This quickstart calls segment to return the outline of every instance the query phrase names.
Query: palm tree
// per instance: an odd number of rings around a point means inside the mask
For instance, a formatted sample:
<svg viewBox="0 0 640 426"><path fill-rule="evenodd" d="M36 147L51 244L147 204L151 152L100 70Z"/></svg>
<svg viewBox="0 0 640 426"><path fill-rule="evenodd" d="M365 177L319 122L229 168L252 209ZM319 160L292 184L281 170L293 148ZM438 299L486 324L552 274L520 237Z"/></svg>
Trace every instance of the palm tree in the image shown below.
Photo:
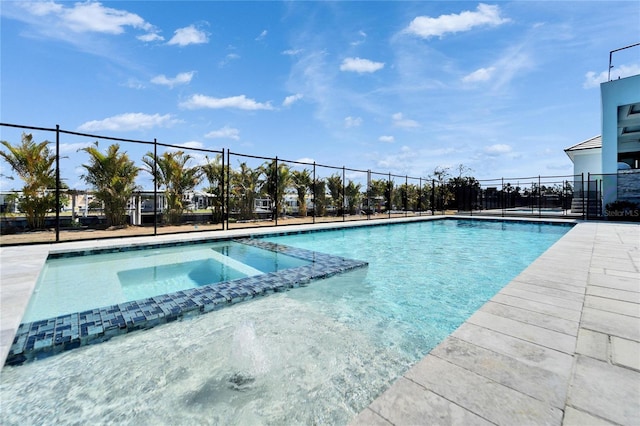
<svg viewBox="0 0 640 426"><path fill-rule="evenodd" d="M383 179L372 179L370 183L369 192L369 196L374 207L375 207L375 211L379 213L382 212L382 208L384 197L387 191L388 186L388 182Z"/></svg>
<svg viewBox="0 0 640 426"><path fill-rule="evenodd" d="M208 193L213 196L210 205L214 223L220 222L223 218L224 184L225 178L224 178L227 167L223 167L221 163L221 155L217 154L213 161L206 157L207 163L200 167L210 186L204 190Z"/></svg>
<svg viewBox="0 0 640 426"><path fill-rule="evenodd" d="M157 157L151 152L148 153L142 158L145 165L145 170L154 176L157 188L165 187L165 195L167 203L165 211L165 221L171 224L178 224L180 221L185 208L184 201L184 195L195 187L201 180L202 171L199 166L189 167L186 164L193 158L189 155L180 150L174 152L166 152Z"/></svg>
<svg viewBox="0 0 640 426"><path fill-rule="evenodd" d="M311 185L311 189L314 196L314 216L324 216L326 213L326 182L322 179L315 179Z"/></svg>
<svg viewBox="0 0 640 426"><path fill-rule="evenodd" d="M94 145L81 149L90 155L89 164L82 165L86 170L86 174L81 177L95 189L95 197L104 203L104 209L107 226L121 226L126 225L126 214L127 204L137 187L135 183L139 170L125 152L119 152L120 146L117 144L109 145L106 154L99 151L97 141Z"/></svg>
<svg viewBox="0 0 640 426"><path fill-rule="evenodd" d="M360 191L362 184L356 184L350 180L349 181L345 188L345 197L347 201L349 210L349 214L356 214L356 208L360 203L362 195Z"/></svg>
<svg viewBox="0 0 640 426"><path fill-rule="evenodd" d="M301 171L297 170L292 171L291 178L292 184L296 190L298 199L299 207L299 212L300 216L305 217L307 216L307 208L306 197L308 189L310 188L312 183L312 179L310 173L307 169Z"/></svg>
<svg viewBox="0 0 640 426"><path fill-rule="evenodd" d="M334 208L336 208L336 215L342 215L343 207L343 185L342 178L338 174L334 174L327 178L326 177L327 186L329 190Z"/></svg>
<svg viewBox="0 0 640 426"><path fill-rule="evenodd" d="M267 162L260 168L266 177L262 189L262 191L272 199L275 203L274 210L278 215L284 205L284 198L286 190L291 181L290 167L284 163L277 163L277 159L272 161Z"/></svg>
<svg viewBox="0 0 640 426"><path fill-rule="evenodd" d="M230 180L232 200L234 207L238 208L240 214L239 218L244 220L253 218L254 203L260 182L260 176L263 172L259 169L252 169L244 162L242 162L238 171L232 171Z"/></svg>
<svg viewBox="0 0 640 426"><path fill-rule="evenodd" d="M21 143L15 146L6 141L0 141L8 150L8 152L0 151L0 156L9 164L11 168L25 183L19 203L19 207L25 214L29 229L44 229L46 213L56 208L55 195L52 189L56 187L56 178L54 165L56 157L48 148L50 142L46 141L39 143L34 142L32 135L23 133Z"/></svg>

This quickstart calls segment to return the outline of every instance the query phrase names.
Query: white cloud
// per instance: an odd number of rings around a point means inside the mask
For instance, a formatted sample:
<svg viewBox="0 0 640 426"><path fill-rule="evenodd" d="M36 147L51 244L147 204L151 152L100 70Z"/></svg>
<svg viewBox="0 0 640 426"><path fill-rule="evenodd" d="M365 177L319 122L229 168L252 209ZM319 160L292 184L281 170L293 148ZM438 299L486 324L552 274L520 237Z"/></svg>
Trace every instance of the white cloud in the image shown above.
<svg viewBox="0 0 640 426"><path fill-rule="evenodd" d="M93 145L93 142L89 141L90 142L70 143L61 143L60 146L60 153L63 154L68 154L77 152L79 150L87 147Z"/></svg>
<svg viewBox="0 0 640 426"><path fill-rule="evenodd" d="M124 34L126 26L153 32L155 28L138 15L126 11L103 6L100 2L77 2L71 7L64 7L64 5L52 2L22 2L18 4L29 13L39 17L45 17L51 15L56 16L56 24L64 27L74 32L78 33L93 32L111 34Z"/></svg>
<svg viewBox="0 0 640 426"><path fill-rule="evenodd" d="M340 67L340 71L346 71L362 73L370 73L375 72L383 68L385 64L381 62L376 62L366 59L357 58L345 58L342 63Z"/></svg>
<svg viewBox="0 0 640 426"><path fill-rule="evenodd" d="M189 142L185 142L176 144L176 146L180 146L181 147L199 149L204 148L204 144L198 141L187 141Z"/></svg>
<svg viewBox="0 0 640 426"><path fill-rule="evenodd" d="M195 94L185 101L180 103L179 106L186 109L196 109L207 108L214 109L233 108L245 110L272 110L273 108L269 102L265 103L260 103L243 95L224 98L217 98L199 94Z"/></svg>
<svg viewBox="0 0 640 426"><path fill-rule="evenodd" d="M221 68L225 67L228 63L234 60L236 60L240 58L240 55L234 53L230 53L226 55L225 58L218 63L218 66Z"/></svg>
<svg viewBox="0 0 640 426"><path fill-rule="evenodd" d="M25 2L20 5L26 9L32 14L38 16L43 16L47 15L51 13L60 13L64 10L63 5L52 2Z"/></svg>
<svg viewBox="0 0 640 426"><path fill-rule="evenodd" d="M428 38L432 36L442 36L448 33L455 33L463 31L467 31L479 26L497 26L509 22L509 19L502 18L500 15L500 8L496 5L488 5L480 3L475 11L464 11L458 14L442 15L436 18L425 16L419 16L414 19L404 31L411 34L424 38Z"/></svg>
<svg viewBox="0 0 640 426"><path fill-rule="evenodd" d="M152 32L147 34L139 36L136 38L138 39L145 42L160 41L164 40L164 37L163 37L158 34L154 32Z"/></svg>
<svg viewBox="0 0 640 426"><path fill-rule="evenodd" d="M490 80L494 73L496 69L494 66L486 68L481 68L469 74L462 79L463 83L468 83L481 82Z"/></svg>
<svg viewBox="0 0 640 426"><path fill-rule="evenodd" d="M260 41L264 39L267 36L268 32L267 30L263 30L258 37L256 37L255 41Z"/></svg>
<svg viewBox="0 0 640 426"><path fill-rule="evenodd" d="M400 147L397 153L386 154L384 157L377 159L376 163L381 169L385 169L391 171L406 171L408 165L410 165L415 159L420 157L420 153L405 145Z"/></svg>
<svg viewBox="0 0 640 426"><path fill-rule="evenodd" d="M223 138L236 140L240 140L239 134L239 130L228 126L225 126L221 128L210 132L205 135L206 138Z"/></svg>
<svg viewBox="0 0 640 426"><path fill-rule="evenodd" d="M504 144L496 144L488 146L484 147L484 152L489 155L492 156L496 156L509 153L512 151L512 147L510 145Z"/></svg>
<svg viewBox="0 0 640 426"><path fill-rule="evenodd" d="M382 135L384 136L381 136L377 139L381 142L390 143L394 143L395 141L395 140L394 136L386 135Z"/></svg>
<svg viewBox="0 0 640 426"><path fill-rule="evenodd" d="M182 84L186 84L190 83L195 73L193 70L189 72L185 72L177 74L175 78L169 78L162 74L155 77L151 79L151 83L168 86L168 87L172 88L176 85Z"/></svg>
<svg viewBox="0 0 640 426"><path fill-rule="evenodd" d="M404 117L402 113L396 113L392 115L393 123L395 126L405 128L415 128L420 126L419 123L413 120L404 118Z"/></svg>
<svg viewBox="0 0 640 426"><path fill-rule="evenodd" d="M622 78L640 74L640 65L636 64L624 65L617 67L611 69L611 80ZM592 71L590 71L585 74L585 80L583 84L583 88L590 88L599 87L600 83L607 82L609 75L608 71L604 71L598 74Z"/></svg>
<svg viewBox="0 0 640 426"><path fill-rule="evenodd" d="M72 9L65 9L64 18L67 27L76 32L97 32L115 34L120 34L124 32L124 26L130 26L136 28L149 29L150 25L148 24L138 15L121 10L114 9L102 6L100 3L88 3L76 3Z"/></svg>
<svg viewBox="0 0 640 426"><path fill-rule="evenodd" d="M150 129L156 127L168 127L178 122L178 120L172 118L170 114L161 115L156 113L152 115L141 113L127 113L99 120L88 121L77 128L81 131L99 131L103 130L114 131L125 131L146 129Z"/></svg>
<svg viewBox="0 0 640 426"><path fill-rule="evenodd" d="M78 2L66 8L64 3L59 3L40 1L23 1L21 2L14 2L21 11L12 18L21 20L32 25L32 30L48 37L59 39L83 48L95 54L98 46L91 43L91 37L77 37L76 34L80 33L84 34L95 33L114 35L123 34L129 27L146 33L135 37L144 42L149 42L163 40L157 28L136 14L123 10L103 6L100 2ZM65 3L71 5L71 1Z"/></svg>
<svg viewBox="0 0 640 426"><path fill-rule="evenodd" d="M193 25L175 30L174 35L169 41L168 44L171 45L186 46L192 44L201 44L209 42L208 35L203 31L198 29Z"/></svg>
<svg viewBox="0 0 640 426"><path fill-rule="evenodd" d="M497 91L507 87L513 79L520 76L525 72L535 66L535 64L529 52L530 48L526 42L522 43L513 45L508 48L494 63L489 66L478 69L462 78L463 84L483 83L487 82L491 84L491 89Z"/></svg>
<svg viewBox="0 0 640 426"><path fill-rule="evenodd" d="M129 78L126 82L122 84L125 87L137 90L144 89L146 85L142 82L134 78Z"/></svg>
<svg viewBox="0 0 640 426"><path fill-rule="evenodd" d="M300 163L304 163L311 164L315 162L316 161L312 158L307 157L303 157L296 160L295 161Z"/></svg>
<svg viewBox="0 0 640 426"><path fill-rule="evenodd" d="M294 56L301 54L303 51L303 49L288 49L282 52L283 55Z"/></svg>
<svg viewBox="0 0 640 426"><path fill-rule="evenodd" d="M344 126L347 128L358 127L362 124L363 120L361 117L353 117L349 116L344 119Z"/></svg>
<svg viewBox="0 0 640 426"><path fill-rule="evenodd" d="M303 95L299 93L292 95L286 97L283 102L282 105L286 107L291 105L299 100L303 98Z"/></svg>
<svg viewBox="0 0 640 426"><path fill-rule="evenodd" d="M358 33L358 34L361 38L361 39L350 43L351 46L357 46L365 42L367 35L364 31L360 30Z"/></svg>

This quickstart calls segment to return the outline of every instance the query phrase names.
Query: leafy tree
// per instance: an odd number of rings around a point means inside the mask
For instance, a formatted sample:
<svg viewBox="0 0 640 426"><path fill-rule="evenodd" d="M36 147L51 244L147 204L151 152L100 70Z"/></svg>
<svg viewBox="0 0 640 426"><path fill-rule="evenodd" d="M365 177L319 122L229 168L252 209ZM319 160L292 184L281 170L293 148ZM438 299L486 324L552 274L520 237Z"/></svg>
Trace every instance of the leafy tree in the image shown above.
<svg viewBox="0 0 640 426"><path fill-rule="evenodd" d="M312 183L311 189L314 195L314 212L315 216L326 216L326 182L322 179L315 179Z"/></svg>
<svg viewBox="0 0 640 426"><path fill-rule="evenodd" d="M473 177L469 176L452 178L447 182L448 193L455 195L455 200L453 199L449 200L449 205L460 210L470 210L480 207L479 197L481 192L480 183ZM510 198L512 192L517 189L508 184L509 186L505 188Z"/></svg>
<svg viewBox="0 0 640 426"><path fill-rule="evenodd" d="M348 204L349 214L356 214L356 208L360 203L362 198L362 194L360 191L362 186L360 183L356 184L352 181L350 179L345 188L345 197Z"/></svg>
<svg viewBox="0 0 640 426"><path fill-rule="evenodd" d="M291 174L290 167L285 163L278 163L277 160L273 160L264 164L260 169L265 176L262 188L262 192L269 196L269 198L275 202L274 211L280 213L284 204L284 199L286 188L290 185L291 179Z"/></svg>
<svg viewBox="0 0 640 426"><path fill-rule="evenodd" d="M55 192L52 190L56 187L55 164L55 154L50 151L48 146L51 142L45 141L38 143L34 142L32 135L23 133L21 143L14 145L6 141L0 141L8 151L0 151L0 156L8 163L11 168L23 181L25 185L22 189L22 196L19 202L19 209L25 213L28 229L42 229L45 225L45 219L47 212L56 208Z"/></svg>
<svg viewBox="0 0 640 426"><path fill-rule="evenodd" d="M212 213L212 217L215 223L217 223L223 220L223 201L225 196L224 192L225 188L223 184L225 180L225 174L227 167L223 167L221 163L221 154L217 154L213 161L206 157L207 163L202 166L202 171L210 186L204 190L213 196L209 203Z"/></svg>
<svg viewBox="0 0 640 426"><path fill-rule="evenodd" d="M452 192L450 191L450 187L446 185L450 178L449 169L448 167L443 167L437 166L430 177L436 182L434 206L432 207L435 209L439 209L444 210L449 201L453 196Z"/></svg>
<svg viewBox="0 0 640 426"><path fill-rule="evenodd" d="M104 205L105 218L108 226L121 226L126 225L126 214L127 204L137 187L135 183L139 170L125 152L120 152L120 144L113 144L108 147L106 153L102 153L98 148L98 141L94 145L81 149L89 155L89 163L81 165L86 169L86 174L82 176L86 183L93 186L96 199L101 201Z"/></svg>
<svg viewBox="0 0 640 426"><path fill-rule="evenodd" d="M382 212L384 204L384 197L388 187L387 181L383 179L372 179L370 182L369 192L369 196L376 212Z"/></svg>
<svg viewBox="0 0 640 426"><path fill-rule="evenodd" d="M291 172L291 178L292 184L296 190L299 204L299 212L300 216L305 217L307 216L307 206L306 199L307 191L311 188L312 184L312 179L310 173L307 169L301 170L303 171L295 170Z"/></svg>
<svg viewBox="0 0 640 426"><path fill-rule="evenodd" d="M337 174L334 174L326 178L327 185L330 195L332 199L332 204L335 209L338 215L342 215L343 207L343 184L341 176Z"/></svg>
<svg viewBox="0 0 640 426"><path fill-rule="evenodd" d="M164 186L167 205L165 212L165 221L171 224L178 224L180 221L185 208L184 197L187 191L192 190L201 180L202 171L199 166L190 167L187 165L193 157L181 151L166 152L156 158L153 153L149 152L142 158L146 168L144 169L154 177L158 189ZM154 172L154 162L157 165Z"/></svg>
<svg viewBox="0 0 640 426"><path fill-rule="evenodd" d="M393 210L393 202L394 184L393 182L390 178L386 183L386 185L384 194L384 198L386 201L388 210Z"/></svg>
<svg viewBox="0 0 640 426"><path fill-rule="evenodd" d="M406 211L411 210L417 209L418 205L418 186L414 184L404 183L398 187L398 190L393 193L394 201L394 205L398 206L402 206L402 209Z"/></svg>
<svg viewBox="0 0 640 426"><path fill-rule="evenodd" d="M420 192L419 210L423 211L430 210L432 206L431 200L432 196L432 187L431 182L424 182Z"/></svg>
<svg viewBox="0 0 640 426"><path fill-rule="evenodd" d="M254 216L253 210L256 196L260 183L260 177L262 173L260 169L252 169L244 162L240 164L239 170L232 171L230 180L231 192L233 207L238 209L240 213L240 219L252 219Z"/></svg>

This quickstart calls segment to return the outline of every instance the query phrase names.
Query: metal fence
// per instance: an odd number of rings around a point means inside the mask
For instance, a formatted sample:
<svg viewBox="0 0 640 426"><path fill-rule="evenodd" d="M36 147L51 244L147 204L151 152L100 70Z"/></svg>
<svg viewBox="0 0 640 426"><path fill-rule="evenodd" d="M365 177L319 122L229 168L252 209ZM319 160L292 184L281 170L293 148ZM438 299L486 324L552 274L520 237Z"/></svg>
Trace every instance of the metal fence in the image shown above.
<svg viewBox="0 0 640 426"><path fill-rule="evenodd" d="M50 197L52 204L37 230L30 226L26 210L28 195L15 188L0 191L0 244L5 245L131 236L144 236L174 233L361 220L443 214L555 217L602 218L604 210L601 202L604 175L533 177L485 180L463 177L441 180L282 159L277 157L262 157L233 152L149 140L136 140L82 133L55 128L46 128L0 123L3 134L22 131L22 135L12 134L12 142L28 133L34 141L54 140L50 153L55 179L53 186L41 189L38 197ZM115 146L118 155L124 155L135 167L135 188L126 201L126 226L110 226L104 196L89 183L90 167L96 155L106 156ZM4 180L12 178L3 166L2 175Z"/></svg>

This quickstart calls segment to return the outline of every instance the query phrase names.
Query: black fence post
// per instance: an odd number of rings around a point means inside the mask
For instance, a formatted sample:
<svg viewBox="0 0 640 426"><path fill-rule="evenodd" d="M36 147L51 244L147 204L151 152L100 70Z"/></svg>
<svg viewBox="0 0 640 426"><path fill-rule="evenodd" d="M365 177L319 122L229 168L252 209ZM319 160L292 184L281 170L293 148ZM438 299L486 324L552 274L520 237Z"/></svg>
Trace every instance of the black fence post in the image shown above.
<svg viewBox="0 0 640 426"><path fill-rule="evenodd" d="M431 198L431 211L433 217L435 214L435 179L432 179Z"/></svg>
<svg viewBox="0 0 640 426"><path fill-rule="evenodd" d="M220 213L220 217L222 224L222 230L225 230L226 205L227 198L226 196L226 189L225 182L226 184L225 173L226 170L225 165L225 150L226 149L222 148L221 160L222 166L221 175L220 173L221 181L221 186L219 190L221 198L220 205L221 212Z"/></svg>
<svg viewBox="0 0 640 426"><path fill-rule="evenodd" d="M392 200L392 188L391 177L391 173L389 173L388 176L387 191L388 189L388 198L387 202L388 204L387 209L388 207L388 218L391 218Z"/></svg>
<svg viewBox="0 0 640 426"><path fill-rule="evenodd" d="M313 165L313 181L312 186L313 206L313 224L315 224L316 220L317 209L316 188L317 185L316 180L316 164L314 160Z"/></svg>
<svg viewBox="0 0 640 426"><path fill-rule="evenodd" d="M418 200L417 211L419 216L422 216L422 179L420 176L419 178L418 196Z"/></svg>
<svg viewBox="0 0 640 426"><path fill-rule="evenodd" d="M231 151L227 149L227 205L226 212L225 216L223 220L227 223L227 231L229 228L229 217L231 210Z"/></svg>
<svg viewBox="0 0 640 426"><path fill-rule="evenodd" d="M540 218L542 214L541 210L542 206L542 197L541 178L539 174L538 179L538 215Z"/></svg>
<svg viewBox="0 0 640 426"><path fill-rule="evenodd" d="M409 216L408 215L408 175L405 175L405 181L404 200L403 200L405 212L405 217Z"/></svg>
<svg viewBox="0 0 640 426"><path fill-rule="evenodd" d="M274 162L275 184L274 182L275 212L275 226L279 225L278 224L278 218L280 210L279 202L278 185L278 179L279 175L278 170L278 158L276 155Z"/></svg>
<svg viewBox="0 0 640 426"><path fill-rule="evenodd" d="M55 201L56 207L55 234L56 232L55 241L58 242L60 241L60 176L60 128L58 124L56 124L56 178Z"/></svg>
<svg viewBox="0 0 640 426"><path fill-rule="evenodd" d="M157 184L157 140L158 139L154 138L154 155L153 176L154 198L154 206L153 210L154 218L154 236L157 236L158 203Z"/></svg>
<svg viewBox="0 0 640 426"><path fill-rule="evenodd" d="M589 220L590 217L589 213L591 202L590 203L591 194L591 190L590 192L591 186L591 175L590 171L587 175L587 197L585 213L586 213L586 220Z"/></svg>
<svg viewBox="0 0 640 426"><path fill-rule="evenodd" d="M371 171L369 168L367 171L367 208L366 212L368 221L371 217L372 210L371 201Z"/></svg>
<svg viewBox="0 0 640 426"><path fill-rule="evenodd" d="M346 219L345 205L346 197L346 188L345 177L346 179L345 170L345 166L343 166L342 171L342 188L341 207L343 223Z"/></svg>
<svg viewBox="0 0 640 426"><path fill-rule="evenodd" d="M501 216L504 217L505 215L505 208L504 189L504 179L502 176L501 181L501 189L500 196L501 212Z"/></svg>

